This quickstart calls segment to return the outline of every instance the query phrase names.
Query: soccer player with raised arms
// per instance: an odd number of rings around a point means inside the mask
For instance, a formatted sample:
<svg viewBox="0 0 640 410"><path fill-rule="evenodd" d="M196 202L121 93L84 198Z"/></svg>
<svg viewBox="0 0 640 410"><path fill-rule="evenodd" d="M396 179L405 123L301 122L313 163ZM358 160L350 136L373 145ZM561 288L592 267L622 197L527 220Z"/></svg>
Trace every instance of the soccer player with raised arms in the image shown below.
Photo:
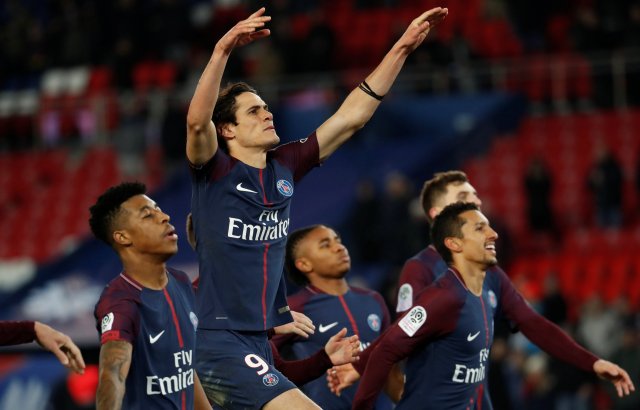
<svg viewBox="0 0 640 410"><path fill-rule="evenodd" d="M534 343L548 353L581 369L612 381L620 397L628 394L635 389L626 371L613 363L598 358L580 346L558 327L534 311L524 300L504 273L487 269L497 264L495 245L498 235L475 204L458 202L444 208L435 219L432 228L433 244L448 265L448 270L431 285L418 295L413 306L370 347L368 354L363 355L362 362L367 363L365 368L356 363L362 378L354 403L353 409L371 409L392 365L407 357L405 389L396 409L493 409L487 387L489 353L493 340L493 321L500 313L513 323Z"/></svg>
<svg viewBox="0 0 640 410"><path fill-rule="evenodd" d="M289 206L297 182L367 123L394 82L406 59L425 39L431 29L446 17L448 9L439 7L425 12L412 21L402 36L392 47L375 70L350 93L337 111L306 138L280 146L273 117L266 104L253 88L243 83L232 84L220 91L224 69L232 51L270 34L265 25L271 19L262 8L238 23L218 41L194 93L187 115L187 155L192 171L192 211L196 233L200 275L197 305L199 319L197 369L208 398L218 406L231 409L258 408L270 409L289 408L318 408L274 368L266 330L292 320L286 300L283 272L285 246L289 225Z"/></svg>

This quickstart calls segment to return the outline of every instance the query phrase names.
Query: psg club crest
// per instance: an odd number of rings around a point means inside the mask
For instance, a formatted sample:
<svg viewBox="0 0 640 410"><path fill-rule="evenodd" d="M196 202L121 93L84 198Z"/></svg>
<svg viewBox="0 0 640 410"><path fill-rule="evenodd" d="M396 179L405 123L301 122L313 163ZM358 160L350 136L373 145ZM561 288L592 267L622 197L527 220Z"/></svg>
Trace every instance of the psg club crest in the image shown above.
<svg viewBox="0 0 640 410"><path fill-rule="evenodd" d="M380 329L381 325L381 321L378 315L373 313L367 317L367 322L369 326L373 331L378 332Z"/></svg>
<svg viewBox="0 0 640 410"><path fill-rule="evenodd" d="M495 309L497 305L497 299L495 293L491 290L489 290L488 293L489 302L491 306L491 307Z"/></svg>
<svg viewBox="0 0 640 410"><path fill-rule="evenodd" d="M279 381L279 378L274 374L272 373L268 373L263 376L263 380L262 380L264 385L270 387L277 385Z"/></svg>
<svg viewBox="0 0 640 410"><path fill-rule="evenodd" d="M288 181L283 179L279 179L281 180L278 180L276 185L279 192L284 196L288 197L292 196L293 192L293 185Z"/></svg>

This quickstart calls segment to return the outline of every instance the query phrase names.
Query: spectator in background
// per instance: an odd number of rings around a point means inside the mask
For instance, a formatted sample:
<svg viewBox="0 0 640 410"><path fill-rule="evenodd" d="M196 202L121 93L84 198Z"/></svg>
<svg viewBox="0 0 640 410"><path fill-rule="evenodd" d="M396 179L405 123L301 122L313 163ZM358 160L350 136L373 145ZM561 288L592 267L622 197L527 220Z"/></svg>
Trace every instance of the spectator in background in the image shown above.
<svg viewBox="0 0 640 410"><path fill-rule="evenodd" d="M622 222L622 195L623 173L622 169L618 161L608 147L602 145L596 148L596 160L591 169L588 176L588 186L593 195L597 223L600 227L609 228L619 228Z"/></svg>
<svg viewBox="0 0 640 410"><path fill-rule="evenodd" d="M550 203L550 198L552 190L552 183L550 174L544 162L541 158L534 158L529 164L525 176L525 187L527 198L527 207L529 227L534 231L539 232L549 232L553 231L555 225Z"/></svg>
<svg viewBox="0 0 640 410"><path fill-rule="evenodd" d="M621 319L617 313L611 309L607 309L602 300L599 296L593 295L587 300L583 306L577 329L577 337L584 342L585 347L592 351L597 355L604 358L611 358L613 352L619 348L621 331L620 327Z"/></svg>
<svg viewBox="0 0 640 410"><path fill-rule="evenodd" d="M626 27L626 32L624 36L625 42L625 55L630 58L634 58L637 54L637 48L640 47L640 1L634 1L629 6L628 14L629 18L628 24ZM640 72L637 70L631 70L627 72L626 83L627 81L626 87L628 102L632 105L636 105L640 104ZM640 179L637 178L638 184L640 184Z"/></svg>
<svg viewBox="0 0 640 410"><path fill-rule="evenodd" d="M380 210L380 202L377 196L373 181L368 179L364 179L358 182L356 190L356 201L353 207L353 211L348 219L350 227L348 231L352 232L353 238L354 259L363 263L373 263L378 262L381 258L380 252L382 247L380 234L378 224L371 222L379 220Z"/></svg>
<svg viewBox="0 0 640 410"><path fill-rule="evenodd" d="M567 302L564 296L560 291L558 284L557 276L555 272L550 272L546 277L544 281L543 298L541 304L541 314L550 321L562 327L567 322Z"/></svg>
<svg viewBox="0 0 640 410"><path fill-rule="evenodd" d="M322 8L318 8L310 14L310 18L311 26L307 35L302 44L299 44L302 59L298 63L302 72L322 72L331 70L335 68L331 57L335 55L336 45L336 39L332 29L328 24Z"/></svg>
<svg viewBox="0 0 640 410"><path fill-rule="evenodd" d="M393 171L387 175L385 180L384 195L381 201L381 212L380 217L381 237L385 239L385 245L382 250L384 259L398 266L403 264L409 253L408 246L409 233L413 228L410 223L409 214L409 206L413 197L412 187L405 175L397 171Z"/></svg>

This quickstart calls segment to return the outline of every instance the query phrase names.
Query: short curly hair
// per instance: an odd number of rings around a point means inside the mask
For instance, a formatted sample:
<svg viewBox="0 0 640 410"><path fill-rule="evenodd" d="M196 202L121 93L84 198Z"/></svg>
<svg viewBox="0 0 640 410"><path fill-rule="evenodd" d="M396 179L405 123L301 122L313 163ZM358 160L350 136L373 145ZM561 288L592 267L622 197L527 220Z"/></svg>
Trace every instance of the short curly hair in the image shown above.
<svg viewBox="0 0 640 410"><path fill-rule="evenodd" d="M114 229L114 224L121 211L121 205L129 199L138 195L143 195L147 192L145 184L138 182L126 182L109 188L99 197L94 205L90 207L90 214L89 223L91 230L95 237L103 241L113 247L114 242L112 236Z"/></svg>
<svg viewBox="0 0 640 410"><path fill-rule="evenodd" d="M295 266L295 262L297 258L298 245L313 231L323 225L318 224L299 229L289 234L286 245L285 266L289 279L295 284L299 286L307 286L310 282L306 275Z"/></svg>

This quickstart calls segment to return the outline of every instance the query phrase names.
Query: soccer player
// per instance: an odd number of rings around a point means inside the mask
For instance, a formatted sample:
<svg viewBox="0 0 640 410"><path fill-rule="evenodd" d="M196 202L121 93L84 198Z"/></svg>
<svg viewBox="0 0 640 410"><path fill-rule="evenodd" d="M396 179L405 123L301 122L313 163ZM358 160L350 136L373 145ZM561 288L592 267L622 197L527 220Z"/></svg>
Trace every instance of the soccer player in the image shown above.
<svg viewBox="0 0 640 410"><path fill-rule="evenodd" d="M458 170L450 170L450 171L435 173L432 179L426 181L421 192L420 199L429 225L433 225L433 220L445 206L459 201L475 203L479 208L482 203L475 189L470 183L465 173ZM415 296L421 291L433 283L435 279L447 270L447 265L433 245L430 245L406 261L400 275L398 285L398 294L396 312L401 313L409 309L413 304ZM489 269L501 269L496 266Z"/></svg>
<svg viewBox="0 0 640 410"><path fill-rule="evenodd" d="M90 224L93 234L115 250L123 264L123 271L105 287L96 306L94 313L101 340L99 363L99 384L96 396L97 409L211 409L196 374L194 361L197 321L194 296L190 281L185 273L166 266L166 261L177 253L177 235L167 216L154 201L145 195L146 187L140 183L123 183L106 190L90 209Z"/></svg>
<svg viewBox="0 0 640 410"><path fill-rule="evenodd" d="M492 405L487 387L488 358L493 338L493 321L499 312L517 325L524 335L546 352L581 369L611 380L620 396L627 395L635 389L626 371L613 363L598 358L577 344L558 327L531 309L506 276L500 271L487 271L497 264L495 245L498 236L475 204L459 202L446 207L435 219L432 228L433 244L450 268L429 287L419 294L413 307L389 328L372 346L368 356L362 359L367 363L354 403L353 409L370 409L393 364L407 357L405 390L397 409L445 409L491 409Z"/></svg>
<svg viewBox="0 0 640 410"><path fill-rule="evenodd" d="M220 85L226 64L233 49L270 35L264 24L271 19L262 8L237 24L218 41L192 98L187 117L187 156L192 168L192 210L195 227L201 279L197 296L197 309L199 317L197 368L207 395L215 404L227 408L318 408L274 367L266 330L291 320L282 272L286 239L289 225L289 205L297 182L310 170L324 160L369 120L392 85L409 54L424 41L430 30L447 16L447 9L438 7L424 13L415 19L373 72L345 100L338 111L307 137L278 147L279 139L268 106L252 88L244 83L232 84L220 92Z"/></svg>
<svg viewBox="0 0 640 410"><path fill-rule="evenodd" d="M85 368L85 364L80 350L73 342L70 337L43 323L36 321L0 321L0 346L16 345L35 341L46 350L51 351L64 366L77 373L82 374Z"/></svg>
<svg viewBox="0 0 640 410"><path fill-rule="evenodd" d="M276 336L273 341L280 350L285 347L290 347L296 358L306 357L325 345L331 334L337 329L348 327L349 333L359 335L363 350L387 328L390 322L389 313L382 296L373 291L349 286L345 278L351 267L349 254L335 230L323 225L315 225L297 230L290 234L287 241L285 266L291 280L304 288L288 298L289 305L294 311L302 312L318 325L315 333L305 339L290 335ZM350 387L338 397L329 390L324 378L319 378L304 386L303 391L316 403L325 409L350 409L357 386ZM390 408L392 404L387 400L381 400L377 408Z"/></svg>
<svg viewBox="0 0 640 410"><path fill-rule="evenodd" d="M273 342L270 343L274 361L274 366L292 382L299 386L318 378L322 376L330 367L351 363L357 360L359 354L360 346L358 335L346 336L348 329L344 328L337 333L333 335L317 350L299 360L283 360ZM269 331L269 334L290 334L305 338L314 333L315 327L309 317L296 311L292 311L294 321L277 327ZM187 239L192 248L196 249L196 242L192 219L192 215L188 213L186 225ZM199 281L197 277L193 284L196 291Z"/></svg>

